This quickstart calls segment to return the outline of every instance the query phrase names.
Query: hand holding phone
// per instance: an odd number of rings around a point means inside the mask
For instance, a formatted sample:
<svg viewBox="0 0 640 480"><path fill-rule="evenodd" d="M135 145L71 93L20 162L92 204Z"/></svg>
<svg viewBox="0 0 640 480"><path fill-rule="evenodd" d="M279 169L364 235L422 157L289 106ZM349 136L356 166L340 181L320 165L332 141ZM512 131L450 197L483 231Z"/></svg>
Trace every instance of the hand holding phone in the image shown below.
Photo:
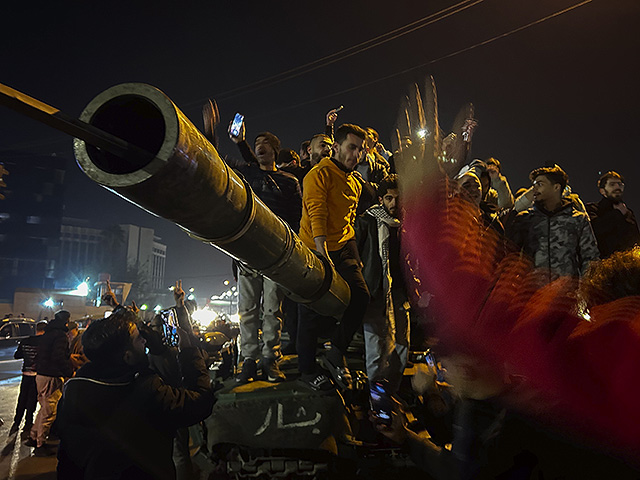
<svg viewBox="0 0 640 480"><path fill-rule="evenodd" d="M384 381L375 381L370 386L370 404L372 413L379 421L381 423L388 426L392 424L392 418L394 401L392 397L388 392L388 382Z"/></svg>
<svg viewBox="0 0 640 480"><path fill-rule="evenodd" d="M179 341L178 328L179 328L177 316L176 312L174 308L169 309L160 311L160 315L163 321L163 341L165 345L174 347L178 345Z"/></svg>
<svg viewBox="0 0 640 480"><path fill-rule="evenodd" d="M239 143L245 139L244 116L239 113L236 113L234 119L231 123L229 129L229 135L231 139L234 143Z"/></svg>
<svg viewBox="0 0 640 480"><path fill-rule="evenodd" d="M327 126L333 126L333 125L336 121L338 117L338 112L340 112L344 107L342 104L341 106L335 109L330 110L326 115L326 122Z"/></svg>

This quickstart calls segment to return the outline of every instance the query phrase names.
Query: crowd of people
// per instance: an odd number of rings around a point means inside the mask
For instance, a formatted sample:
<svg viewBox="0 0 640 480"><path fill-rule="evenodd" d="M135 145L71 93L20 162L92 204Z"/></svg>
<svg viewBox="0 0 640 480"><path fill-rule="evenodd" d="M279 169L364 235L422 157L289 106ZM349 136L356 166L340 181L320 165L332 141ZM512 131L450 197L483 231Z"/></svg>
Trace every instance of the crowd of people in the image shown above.
<svg viewBox="0 0 640 480"><path fill-rule="evenodd" d="M350 287L350 300L340 318L322 318L308 306L291 301L277 284L241 262L234 261L238 279L241 359L235 381L241 385L260 379L275 383L288 380L279 365L284 354L298 354L299 384L320 393L351 389L352 377L345 355L356 333L362 328L365 346L365 368L370 383L384 384L390 398L397 398L403 375L410 362L410 326L434 323L432 345L439 361L417 371L414 384L421 398L437 398L455 412L450 435L438 444L408 425L402 401L396 403L389 422L373 414L371 420L381 434L407 447L414 461L435 478L533 478L534 473L554 471L541 460L554 444L519 413L537 418L533 401L520 402L518 411L504 407L504 400L521 394L530 379L550 400L575 401L575 390L557 386L558 377L540 373L541 368L561 368L567 357L548 353L547 345L563 327L552 319L577 318L562 339L585 332L581 324L605 314L597 306L639 294L640 234L635 216L624 202L625 180L619 172L609 171L596 180L601 201L585 205L571 190L566 172L558 165L539 166L530 172L531 185L513 194L499 159L460 159L465 166L449 178L444 173L424 179L419 192L412 191L401 152L388 152L374 129L346 123L335 128L338 110L327 113L324 130L302 143L299 152L283 149L277 136L269 132L257 133L252 148L247 142L244 122L236 135L229 133L243 160L227 162L243 176L255 194L299 236L301 242L331 265ZM191 478L188 427L210 415L215 399L198 339L194 336L180 283L174 288L179 339L176 345L167 345L162 317L147 325L137 320L135 308L121 306L109 290L104 298L115 309L109 318L92 323L80 336L66 311L59 311L50 322L37 324L37 335L21 342L15 358L24 358L23 377L12 432L16 433L26 412L27 444L35 447L35 455L53 455L46 441L53 423L60 440L58 472L64 478ZM460 134L469 153L475 122L469 120ZM523 360L519 357L533 348L548 362ZM526 322L540 312L546 317L544 327ZM591 402L578 402L577 412L590 414ZM623 432L610 444L624 447L627 438ZM318 337L330 339L329 348L318 349ZM282 326L289 334L289 344L281 345ZM513 382L511 373L524 375L525 381ZM36 397L41 407L34 423ZM600 408L616 408L601 401ZM594 383L601 378L591 371Z"/></svg>
<svg viewBox="0 0 640 480"><path fill-rule="evenodd" d="M558 165L539 166L530 172L531 185L513 194L498 159L463 161L467 164L448 179L443 194L437 182L421 184L422 191L412 198L405 187L402 198L413 201L409 210L401 203L402 175L420 175L420 171L396 171L396 165L403 162L402 155L393 155L380 144L375 129L346 124L334 130L337 112L328 112L325 132L302 144L310 156L297 155L291 150L280 156L279 144L270 132L256 135L255 152L271 159L268 169L243 153L247 168L287 172L302 182L288 205L302 208L290 226L297 231L303 243L326 259L349 284L352 297L342 317L327 322L303 304L284 314L263 303L263 329L268 317L295 317L295 323L284 321L297 351L301 382L316 391L350 388L351 376L344 356L357 330L364 328L366 372L370 383L382 382L395 395L408 362L411 317L434 316L436 326L434 332L441 341L434 347L446 360L447 369L433 370L432 385L442 371L456 393L467 400L480 400L479 409L467 411L468 402L460 402L460 437L453 436L453 455L438 463L434 458L446 458L445 449L412 433L403 425L401 412L395 412L393 425L378 424L381 433L403 442L410 438L415 459L437 478L478 478L488 474L542 471L560 475L584 476L590 461L581 466L547 453L555 448L575 460L576 456L543 435L525 435L532 445L523 446L505 434L501 444L488 446L481 436L488 433L472 426L478 415L491 419L484 426L496 434L512 425L494 399L527 389L505 381L509 356L492 353L497 347L490 335L473 339L474 321L481 313L487 296L505 293L495 285L507 269L517 268L520 277L506 276L513 286L520 280L528 302L545 292L561 291L564 310L550 310L544 314L577 315L586 324L598 308L578 294L576 284L591 285L600 277L600 291L618 288L603 280L613 269L609 260L636 265L623 273L627 287L619 296L631 299L640 292L633 271L637 272L640 235L635 217L624 201L625 180L620 173L610 170L594 181L602 200L587 205L570 189L568 174ZM271 346L267 356L260 359L257 349L240 342L244 362L237 379L240 384L258 378L259 364L271 370L279 345ZM591 469L591 476L626 465L588 450L600 463L601 469ZM281 189L265 187L272 179L253 191L276 212L277 204L268 196ZM466 145L458 149L468 153L476 122L470 119L459 134ZM525 451L548 462L508 462ZM330 348L317 354L318 335L330 339ZM452 292L474 299L452 307ZM526 365L536 385L540 363ZM545 395L555 396L554 386L540 382ZM473 283L479 271L494 284ZM470 279L456 270L459 263L471 270ZM263 374L270 381L283 381L284 375ZM520 403L521 410L536 412L538 406ZM609 454L619 438L601 448ZM252 296L251 307L258 310L259 296ZM438 242L443 242L456 253L438 248ZM248 290L239 287L240 303ZM583 442L592 448L592 436ZM497 463L483 455L498 456ZM437 201L428 196L440 192ZM280 337L270 331L269 338Z"/></svg>

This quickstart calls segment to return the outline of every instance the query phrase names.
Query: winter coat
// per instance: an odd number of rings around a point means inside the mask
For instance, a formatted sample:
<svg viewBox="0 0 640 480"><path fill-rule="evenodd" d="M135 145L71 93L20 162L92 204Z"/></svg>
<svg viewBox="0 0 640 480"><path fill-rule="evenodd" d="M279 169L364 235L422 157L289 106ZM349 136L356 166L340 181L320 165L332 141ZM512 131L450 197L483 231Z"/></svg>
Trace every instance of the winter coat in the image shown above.
<svg viewBox="0 0 640 480"><path fill-rule="evenodd" d="M66 333L68 329L65 321L55 318L53 318L46 327L39 344L36 360L36 366L37 374L52 377L71 377L73 374L73 367L70 357L69 342Z"/></svg>
<svg viewBox="0 0 640 480"><path fill-rule="evenodd" d="M590 262L599 259L599 254L595 238L588 217L585 213L578 211L570 200L564 199L561 207L552 213L537 205L517 215L513 222L507 235L511 241L533 260L535 267L548 269L550 280L559 276L579 276L584 274Z"/></svg>
<svg viewBox="0 0 640 480"><path fill-rule="evenodd" d="M294 231L298 231L300 222L302 203L302 196L300 184L294 175L281 170L269 171L260 169L257 160L248 144L244 141L238 144L239 150L247 164L235 167L236 171L242 174L255 194L265 203L270 210L288 223Z"/></svg>
<svg viewBox="0 0 640 480"><path fill-rule="evenodd" d="M160 377L147 367L140 371L130 370L109 372L90 362L81 368L75 377L67 382L58 412L59 429L61 441L58 454L58 478L71 479L99 478L110 479L175 479L175 470L172 459L173 438L177 428L192 425L206 418L211 412L214 400L209 377L201 352L195 348L187 348L180 351L179 360L183 372L185 388L174 388L164 383Z"/></svg>
<svg viewBox="0 0 640 480"><path fill-rule="evenodd" d="M20 342L14 356L15 359L24 359L23 361L22 372L27 374L34 375L36 374L36 358L38 350L38 346L41 339L41 335L33 335Z"/></svg>
<svg viewBox="0 0 640 480"><path fill-rule="evenodd" d="M613 201L607 198L603 198L600 202L588 204L587 209L602 258L606 258L615 252L627 250L640 243L640 234L637 222L632 211L628 210L627 214L623 215L619 210L615 209Z"/></svg>
<svg viewBox="0 0 640 480"><path fill-rule="evenodd" d="M376 218L365 213L356 218L355 225L356 238L358 249L363 265L363 276L367 284L371 297L375 298L386 293L382 291L383 281L383 271L382 262L379 252L379 238Z"/></svg>

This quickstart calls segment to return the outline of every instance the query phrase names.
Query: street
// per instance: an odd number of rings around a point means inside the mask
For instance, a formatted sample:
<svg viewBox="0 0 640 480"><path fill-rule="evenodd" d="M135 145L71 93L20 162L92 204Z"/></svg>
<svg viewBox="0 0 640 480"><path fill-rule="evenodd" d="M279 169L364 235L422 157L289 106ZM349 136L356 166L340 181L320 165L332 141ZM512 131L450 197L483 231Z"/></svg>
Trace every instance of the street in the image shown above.
<svg viewBox="0 0 640 480"><path fill-rule="evenodd" d="M31 457L32 448L22 445L23 441L28 438L28 434L21 431L9 437L9 433L12 423L20 385L22 360L12 360L15 347L0 349L0 418L4 419L4 423L0 428L0 443L2 447L0 454L0 479L16 480L37 479L42 480L55 479L56 457Z"/></svg>

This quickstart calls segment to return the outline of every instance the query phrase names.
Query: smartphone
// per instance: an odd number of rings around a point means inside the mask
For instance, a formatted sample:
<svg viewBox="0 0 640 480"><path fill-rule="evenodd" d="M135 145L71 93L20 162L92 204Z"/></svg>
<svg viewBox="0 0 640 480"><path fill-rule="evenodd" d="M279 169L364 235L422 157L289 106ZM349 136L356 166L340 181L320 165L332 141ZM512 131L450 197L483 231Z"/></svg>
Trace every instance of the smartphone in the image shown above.
<svg viewBox="0 0 640 480"><path fill-rule="evenodd" d="M177 315L174 307L166 310L161 310L159 313L163 321L163 342L168 346L177 346L179 338L178 335L178 324Z"/></svg>
<svg viewBox="0 0 640 480"><path fill-rule="evenodd" d="M425 350L427 351L410 351L409 354L409 361L413 363L428 363L427 356L432 355L429 350Z"/></svg>
<svg viewBox="0 0 640 480"><path fill-rule="evenodd" d="M383 381L376 381L370 385L370 406L372 411L377 418L379 418L384 425L391 425L392 421L393 401L391 396L387 390L387 383Z"/></svg>
<svg viewBox="0 0 640 480"><path fill-rule="evenodd" d="M230 131L231 135L235 137L239 136L242 125L244 120L244 116L239 113L236 113L230 129Z"/></svg>
<svg viewBox="0 0 640 480"><path fill-rule="evenodd" d="M430 352L424 356L425 362L425 363L431 367L437 368L436 361L434 355Z"/></svg>

